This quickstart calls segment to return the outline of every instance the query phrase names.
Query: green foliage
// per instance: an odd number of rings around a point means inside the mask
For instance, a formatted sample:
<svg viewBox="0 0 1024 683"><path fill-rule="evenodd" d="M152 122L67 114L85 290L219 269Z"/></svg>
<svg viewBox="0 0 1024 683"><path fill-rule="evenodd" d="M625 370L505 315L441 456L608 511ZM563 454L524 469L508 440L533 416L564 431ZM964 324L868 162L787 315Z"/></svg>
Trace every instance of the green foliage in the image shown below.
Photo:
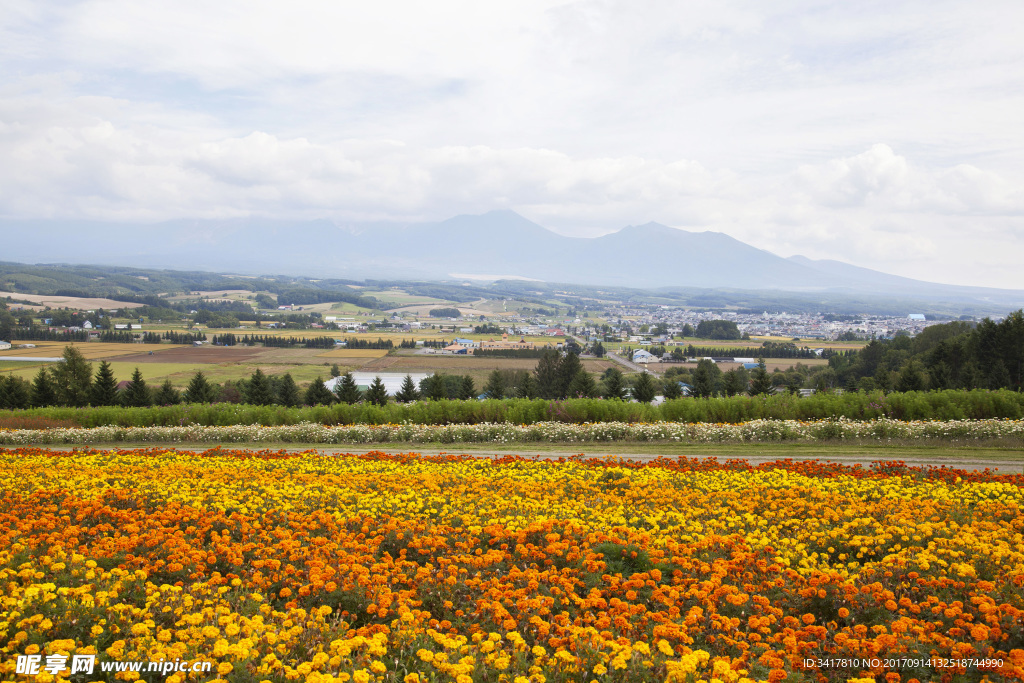
<svg viewBox="0 0 1024 683"><path fill-rule="evenodd" d="M402 404L392 403L381 407L360 403L315 404L310 407L288 408L279 405L193 404L149 408L107 407L66 408L58 407L32 408L20 414L26 417L37 416L87 427L108 425L129 426L164 426L190 424L217 426L245 424L284 425L311 422L331 425L400 423L435 424L477 424L486 422L528 424L546 421L573 423L604 422L680 422L739 423L758 419L779 420L816 420L842 416L856 421L885 417L903 420L1003 419L1024 419L1024 394L1006 390L940 391L883 394L879 391L837 394L816 394L804 399L787 393L756 398L743 395L707 399L683 398L657 406L603 399L571 399L563 401L516 399L478 401L440 400ZM333 396L324 388L327 398Z"/></svg>
<svg viewBox="0 0 1024 683"><path fill-rule="evenodd" d="M92 380L92 365L86 361L79 350L75 346L66 346L62 355L62 362L53 365L51 371L53 385L57 403L61 405L76 407L88 405L90 397L90 388Z"/></svg>
<svg viewBox="0 0 1024 683"><path fill-rule="evenodd" d="M739 331L737 325L734 321L722 320L703 320L699 322L694 334L697 338L723 340L730 339L740 339L742 335Z"/></svg>
<svg viewBox="0 0 1024 683"><path fill-rule="evenodd" d="M31 385L23 379L11 376L0 376L0 410L6 410L23 409L28 408L31 404Z"/></svg>
<svg viewBox="0 0 1024 683"><path fill-rule="evenodd" d="M191 380L184 393L183 400L187 403L213 403L219 393L216 387L212 386L201 371L197 371Z"/></svg>
<svg viewBox="0 0 1024 683"><path fill-rule="evenodd" d="M751 396L767 395L772 393L773 387L771 378L767 372L764 359L760 358L758 362L758 367L752 372L751 382L749 392Z"/></svg>
<svg viewBox="0 0 1024 683"><path fill-rule="evenodd" d="M552 348L545 348L534 372L537 396L547 399L558 398L559 367L560 357L558 352Z"/></svg>
<svg viewBox="0 0 1024 683"><path fill-rule="evenodd" d="M577 376L584 371L580 360L577 354L570 351L563 354L558 363L556 378L556 398L565 398L571 396L570 387Z"/></svg>
<svg viewBox="0 0 1024 683"><path fill-rule="evenodd" d="M138 367L136 367L128 384L123 390L120 398L121 404L127 407L146 407L152 405L152 397L144 379Z"/></svg>
<svg viewBox="0 0 1024 683"><path fill-rule="evenodd" d="M568 397L575 398L596 398L599 394L599 390L596 382L591 374L581 368L573 378L568 388L567 393Z"/></svg>
<svg viewBox="0 0 1024 683"><path fill-rule="evenodd" d="M744 367L740 366L723 374L722 389L728 397L747 392L749 381L749 373Z"/></svg>
<svg viewBox="0 0 1024 683"><path fill-rule="evenodd" d="M160 389L154 394L154 403L157 405L175 405L181 402L181 395L179 391L174 388L169 378L164 381Z"/></svg>
<svg viewBox="0 0 1024 683"><path fill-rule="evenodd" d="M462 400L468 400L476 397L476 391L473 379L470 375L466 375L461 378L458 398Z"/></svg>
<svg viewBox="0 0 1024 683"><path fill-rule="evenodd" d="M707 359L703 359L698 362L697 368L693 371L692 378L692 395L699 398L706 398L718 393L721 375L721 371L713 361Z"/></svg>
<svg viewBox="0 0 1024 683"><path fill-rule="evenodd" d="M420 395L415 383L412 379L410 375L407 374L400 390L395 396L396 401L403 403L408 403L417 400Z"/></svg>
<svg viewBox="0 0 1024 683"><path fill-rule="evenodd" d="M275 393L267 377L258 367L245 385L243 395L246 403L257 405L269 405L275 403Z"/></svg>
<svg viewBox="0 0 1024 683"><path fill-rule="evenodd" d="M331 391L327 389L322 379L318 376L312 381L305 394L304 403L310 406L331 405L335 400L335 396Z"/></svg>
<svg viewBox="0 0 1024 683"><path fill-rule="evenodd" d="M672 400L681 398L682 394L682 388L679 381L673 378L665 378L662 383L662 389L663 395L666 400Z"/></svg>
<svg viewBox="0 0 1024 683"><path fill-rule="evenodd" d="M370 403L376 406L385 406L388 402L388 396L382 380L378 375L371 384L366 395L366 400Z"/></svg>
<svg viewBox="0 0 1024 683"><path fill-rule="evenodd" d="M90 389L90 404L96 406L110 406L117 404L117 381L113 374L111 365L106 361L102 361L100 365Z"/></svg>
<svg viewBox="0 0 1024 683"><path fill-rule="evenodd" d="M626 397L626 392L623 375L617 368L610 368L605 374L603 381L603 385L602 396L606 399L613 399L624 400Z"/></svg>
<svg viewBox="0 0 1024 683"><path fill-rule="evenodd" d="M351 373L347 372L342 377L341 381L336 384L335 389L336 397L338 401L351 405L359 402L361 398L360 392ZM313 405L308 399L308 394L306 403ZM327 401L324 403L329 403L332 401Z"/></svg>
<svg viewBox="0 0 1024 683"><path fill-rule="evenodd" d="M504 375L500 370L496 369L490 373L487 384L483 387L483 392L488 399L500 399L505 398L506 384Z"/></svg>
<svg viewBox="0 0 1024 683"><path fill-rule="evenodd" d="M450 397L450 388L448 383L447 376L440 373L436 373L423 379L420 383L420 391L423 397L430 400L442 400Z"/></svg>
<svg viewBox="0 0 1024 683"><path fill-rule="evenodd" d="M639 402L644 404L651 403L655 397L656 393L656 387L654 382L649 373L644 372L639 375L631 393L633 398Z"/></svg>
<svg viewBox="0 0 1024 683"><path fill-rule="evenodd" d="M277 398L276 403L286 407L293 407L299 405L300 401L300 396L298 388L290 373L286 373L276 380L276 392Z"/></svg>
<svg viewBox="0 0 1024 683"><path fill-rule="evenodd" d="M32 383L30 403L34 407L52 406L56 404L56 391L51 377L45 367L40 367L39 371L35 377Z"/></svg>
<svg viewBox="0 0 1024 683"><path fill-rule="evenodd" d="M456 308L438 308L436 309L432 309L428 312L430 317L445 318L457 318L461 317L461 312Z"/></svg>

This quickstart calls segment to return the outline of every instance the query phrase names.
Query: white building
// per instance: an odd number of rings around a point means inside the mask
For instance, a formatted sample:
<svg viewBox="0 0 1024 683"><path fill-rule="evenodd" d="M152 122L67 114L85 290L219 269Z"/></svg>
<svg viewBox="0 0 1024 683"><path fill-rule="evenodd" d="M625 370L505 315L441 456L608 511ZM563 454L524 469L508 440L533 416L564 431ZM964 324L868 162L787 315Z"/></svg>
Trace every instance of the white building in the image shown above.
<svg viewBox="0 0 1024 683"><path fill-rule="evenodd" d="M374 381L376 377L380 377L389 396L393 396L400 391L407 375L410 375L418 390L421 381L434 373L384 373L352 372L352 376L357 386L362 391L366 391ZM323 382L328 389L333 392L343 377L339 376Z"/></svg>

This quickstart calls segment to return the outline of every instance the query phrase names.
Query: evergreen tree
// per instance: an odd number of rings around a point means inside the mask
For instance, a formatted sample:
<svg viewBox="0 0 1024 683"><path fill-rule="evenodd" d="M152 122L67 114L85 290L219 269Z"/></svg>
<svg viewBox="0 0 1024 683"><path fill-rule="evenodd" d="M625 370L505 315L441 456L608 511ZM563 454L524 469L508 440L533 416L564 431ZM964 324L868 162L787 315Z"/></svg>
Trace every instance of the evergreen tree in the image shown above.
<svg viewBox="0 0 1024 683"><path fill-rule="evenodd" d="M436 373L425 378L420 384L420 390L424 398L431 400L443 400L449 397L446 377L440 373Z"/></svg>
<svg viewBox="0 0 1024 683"><path fill-rule="evenodd" d="M55 364L51 369L53 385L58 405L77 407L88 405L90 396L90 387L92 379L92 366L84 358L79 350L72 346L66 346L62 355L62 362Z"/></svg>
<svg viewBox="0 0 1024 683"><path fill-rule="evenodd" d="M211 403L215 401L219 393L218 389L210 384L201 371L197 371L189 383L183 395L183 400L187 403Z"/></svg>
<svg viewBox="0 0 1024 683"><path fill-rule="evenodd" d="M918 362L912 359L904 365L899 374L896 384L896 391L900 392L921 391L925 389L925 378ZM1006 386L1002 381L992 388L1000 388ZM1005 367L1001 367L1002 372L1005 373ZM1001 360L996 362L1001 364Z"/></svg>
<svg viewBox="0 0 1024 683"><path fill-rule="evenodd" d="M317 376L310 384L305 393L304 400L305 404L312 406L321 405L329 405L334 402L335 398L334 394L326 387L321 377Z"/></svg>
<svg viewBox="0 0 1024 683"><path fill-rule="evenodd" d="M152 405L152 399L149 388L147 386L138 367L136 367L128 384L123 391L120 398L122 405L130 407L147 407Z"/></svg>
<svg viewBox="0 0 1024 683"><path fill-rule="evenodd" d="M463 400L468 400L476 398L476 390L473 379L470 375L464 375L461 382L459 394L459 398Z"/></svg>
<svg viewBox="0 0 1024 683"><path fill-rule="evenodd" d="M408 373L400 390L395 396L396 401L403 403L408 403L417 400L420 396L419 392L414 382Z"/></svg>
<svg viewBox="0 0 1024 683"><path fill-rule="evenodd" d="M749 392L750 396L766 395L770 395L773 390L771 378L767 371L764 358L759 358L757 368L753 370Z"/></svg>
<svg viewBox="0 0 1024 683"><path fill-rule="evenodd" d="M692 392L694 396L704 398L710 397L718 392L718 381L721 375L721 371L712 360L703 359L698 362L697 368L692 372Z"/></svg>
<svg viewBox="0 0 1024 683"><path fill-rule="evenodd" d="M488 381L484 387L483 392L488 399L501 399L505 397L506 384L504 375L500 370L496 369L489 374Z"/></svg>
<svg viewBox="0 0 1024 683"><path fill-rule="evenodd" d="M371 403L378 406L385 406L388 402L388 395L382 379L377 375L368 390L366 398Z"/></svg>
<svg viewBox="0 0 1024 683"><path fill-rule="evenodd" d="M154 397L154 403L157 405L175 405L181 402L181 395L179 391L173 387L171 380L167 378L161 387L156 393Z"/></svg>
<svg viewBox="0 0 1024 683"><path fill-rule="evenodd" d="M570 396L569 388L576 376L584 370L577 354L570 352L566 352L562 357L558 364L557 373L556 394L556 398L565 398Z"/></svg>
<svg viewBox="0 0 1024 683"><path fill-rule="evenodd" d="M336 384L335 391L338 400L348 404L354 404L360 401L361 397L360 392L350 371L341 376L341 381Z"/></svg>
<svg viewBox="0 0 1024 683"><path fill-rule="evenodd" d="M672 400L681 398L682 394L682 388L678 380L675 377L663 380L663 395L666 400Z"/></svg>
<svg viewBox="0 0 1024 683"><path fill-rule="evenodd" d="M330 373L332 378L341 376L341 372L338 364L333 364L330 370Z"/></svg>
<svg viewBox="0 0 1024 683"><path fill-rule="evenodd" d="M515 398L534 399L538 397L538 389L537 382L533 374L527 372L515 388Z"/></svg>
<svg viewBox="0 0 1024 683"><path fill-rule="evenodd" d="M552 399L557 397L558 386L559 352L549 347L544 349L534 372L537 388L537 395L541 398Z"/></svg>
<svg viewBox="0 0 1024 683"><path fill-rule="evenodd" d="M28 408L30 404L31 386L22 379L11 376L0 377L0 409L21 409Z"/></svg>
<svg viewBox="0 0 1024 683"><path fill-rule="evenodd" d="M624 400L626 396L626 392L622 373L616 368L610 368L605 374L603 381L604 386L603 395L605 399L615 399Z"/></svg>
<svg viewBox="0 0 1024 683"><path fill-rule="evenodd" d="M746 393L748 386L748 373L742 366L726 372L723 376L723 389L727 396L734 396L741 393Z"/></svg>
<svg viewBox="0 0 1024 683"><path fill-rule="evenodd" d="M243 391L245 402L254 405L269 405L273 404L275 398L273 389L270 382L258 367L247 383Z"/></svg>
<svg viewBox="0 0 1024 683"><path fill-rule="evenodd" d="M54 386L49 374L44 366L40 368L32 383L31 396L30 402L33 407L42 407L56 405L56 396Z"/></svg>
<svg viewBox="0 0 1024 683"><path fill-rule="evenodd" d="M111 406L117 404L117 381L113 374L111 365L106 361L102 361L97 372L94 380L90 389L90 403L95 406Z"/></svg>
<svg viewBox="0 0 1024 683"><path fill-rule="evenodd" d="M298 388L290 373L285 373L279 380L277 386L277 403L287 407L294 407L300 404L300 396Z"/></svg>
<svg viewBox="0 0 1024 683"><path fill-rule="evenodd" d="M581 369L572 380L567 390L567 394L569 398L595 398L599 393L596 383L590 373Z"/></svg>
<svg viewBox="0 0 1024 683"><path fill-rule="evenodd" d="M656 392L656 387L649 373L645 372L639 375L635 384L632 390L632 397L640 403L650 403L655 398Z"/></svg>

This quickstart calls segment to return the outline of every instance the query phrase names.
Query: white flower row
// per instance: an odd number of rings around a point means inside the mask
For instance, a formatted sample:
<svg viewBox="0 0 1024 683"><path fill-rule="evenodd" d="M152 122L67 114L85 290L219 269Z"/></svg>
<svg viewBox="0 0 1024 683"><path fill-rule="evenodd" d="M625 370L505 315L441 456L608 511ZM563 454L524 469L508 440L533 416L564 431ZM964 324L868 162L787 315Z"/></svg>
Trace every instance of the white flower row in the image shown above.
<svg viewBox="0 0 1024 683"><path fill-rule="evenodd" d="M1001 420L901 421L884 418L867 421L855 421L839 418L807 422L788 420L757 420L740 424L681 423L673 422L639 423L610 422L578 424L545 422L528 425L485 423L470 425L437 425L403 424L327 426L309 422L283 426L240 425L230 426L181 426L66 428L35 430L0 430L0 445L135 443L140 442L165 443L313 443L336 444L376 443L508 443L557 442L561 443L626 441L700 443L741 442L796 442L842 440L936 439L962 441L1001 438L1024 438L1024 420Z"/></svg>

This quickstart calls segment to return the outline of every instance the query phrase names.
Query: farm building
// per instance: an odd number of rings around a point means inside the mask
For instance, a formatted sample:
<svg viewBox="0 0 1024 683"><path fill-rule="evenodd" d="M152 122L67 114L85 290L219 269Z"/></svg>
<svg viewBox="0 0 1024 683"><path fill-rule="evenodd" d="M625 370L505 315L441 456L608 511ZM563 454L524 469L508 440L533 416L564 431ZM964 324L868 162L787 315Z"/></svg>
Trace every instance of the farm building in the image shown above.
<svg viewBox="0 0 1024 683"><path fill-rule="evenodd" d="M638 363L645 363L660 362L659 358L645 350L638 349L633 352L633 362Z"/></svg>
<svg viewBox="0 0 1024 683"><path fill-rule="evenodd" d="M482 349L535 349L535 342L526 342L523 337L518 341L510 341L507 333L503 333L501 342L495 340L481 341L478 346Z"/></svg>
<svg viewBox="0 0 1024 683"><path fill-rule="evenodd" d="M5 341L0 341L0 350L7 350L12 348L12 346L11 342Z"/></svg>
<svg viewBox="0 0 1024 683"><path fill-rule="evenodd" d="M417 388L423 379L433 375L433 373L382 373L352 372L352 376L361 391L367 391L376 377L380 377L389 396L393 396L399 392L407 374L411 377ZM335 387L341 382L342 377L336 377L324 382L329 391L335 392Z"/></svg>

